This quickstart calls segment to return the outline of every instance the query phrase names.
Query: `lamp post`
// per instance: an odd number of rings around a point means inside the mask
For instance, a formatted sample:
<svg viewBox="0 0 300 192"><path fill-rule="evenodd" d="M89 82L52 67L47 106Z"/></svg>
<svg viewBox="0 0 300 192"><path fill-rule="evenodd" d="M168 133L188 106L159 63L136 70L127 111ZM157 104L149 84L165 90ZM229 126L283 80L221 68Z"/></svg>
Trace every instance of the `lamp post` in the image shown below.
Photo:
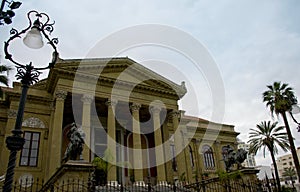
<svg viewBox="0 0 300 192"><path fill-rule="evenodd" d="M7 24L11 24L12 22L12 17L16 16L15 15L14 11L12 10L17 9L21 6L22 3L17 1L12 1L2 0L0 7L0 25ZM8 3L8 7L11 9L5 11L3 10L6 3ZM4 24L3 22L4 20Z"/></svg>
<svg viewBox="0 0 300 192"><path fill-rule="evenodd" d="M58 42L58 38L52 38L51 40L49 36L54 29L53 27L54 23L49 23L50 20L48 15L44 13L40 13L36 11L30 11L27 15L29 22L29 26L25 29L19 32L15 28L10 31L11 36L8 40L4 45L5 58L11 61L17 68L17 72L16 76L18 80L21 80L21 85L22 89L17 115L15 126L14 130L12 132L12 136L8 136L6 139L6 143L7 147L10 151L9 161L8 163L3 191L7 192L11 192L14 174L14 169L16 165L16 159L17 151L22 150L25 140L22 136L22 131L21 129L25 105L28 90L30 85L37 82L39 76L41 72L40 71L52 68L57 60L58 56L56 45ZM14 60L9 50L10 43L17 38L21 38L27 32L26 36L23 40L24 44L30 48L37 49L41 48L43 45L43 36L46 40L48 45L52 47L54 51L52 56L52 60L47 66L38 68L33 66L31 61L29 64L22 64ZM34 22L32 22L32 17L36 18Z"/></svg>

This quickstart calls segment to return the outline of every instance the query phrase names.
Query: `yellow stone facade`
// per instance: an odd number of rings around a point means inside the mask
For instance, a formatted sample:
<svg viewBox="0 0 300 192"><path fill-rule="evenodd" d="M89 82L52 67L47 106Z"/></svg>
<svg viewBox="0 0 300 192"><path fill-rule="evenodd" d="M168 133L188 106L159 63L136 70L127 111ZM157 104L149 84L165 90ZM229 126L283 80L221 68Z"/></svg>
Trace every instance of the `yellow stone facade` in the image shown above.
<svg viewBox="0 0 300 192"><path fill-rule="evenodd" d="M238 133L234 132L234 126L215 123L199 118L185 115L183 111L178 109L178 102L187 92L184 84L178 85L148 69L128 58L101 58L99 59L59 59L55 67L51 69L47 78L31 86L28 93L22 127L29 143L22 152L18 152L15 173L15 180L29 175L35 178L49 179L62 165L62 161L68 142L66 135L69 125L74 122L80 125L85 133L85 144L82 156L85 161L90 162L97 156L103 156L105 148L109 150L113 157L110 162L111 167L107 177L108 181L129 182L132 173L136 181L145 181L149 177L154 182L166 181L172 183L176 180L188 182L194 182L196 177L200 178L204 176L214 175L217 171L224 170L223 154L222 147L230 145L236 149ZM21 88L21 83L14 83L12 88L4 88L5 96L0 102L0 176L5 174L9 153L5 145L5 138L10 135L15 123Z"/></svg>

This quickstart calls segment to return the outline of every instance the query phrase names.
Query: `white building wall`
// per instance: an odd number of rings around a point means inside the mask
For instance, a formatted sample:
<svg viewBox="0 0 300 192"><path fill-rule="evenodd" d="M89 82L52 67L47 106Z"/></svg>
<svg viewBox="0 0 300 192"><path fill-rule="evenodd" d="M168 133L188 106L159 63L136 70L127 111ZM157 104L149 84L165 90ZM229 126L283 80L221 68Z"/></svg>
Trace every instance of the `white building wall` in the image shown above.
<svg viewBox="0 0 300 192"><path fill-rule="evenodd" d="M291 167L292 169L293 167L296 172L296 169L294 163L293 158L291 153L278 157L277 158L276 162L279 174L279 176L281 180L281 184L283 185L287 185L291 186L291 182L290 182L289 178L284 178L283 176L284 170ZM298 182L298 178L295 178L295 184L299 189L300 192L300 184ZM300 158L300 146L299 148L298 146L297 151L298 158ZM274 166L272 163L272 170L274 170Z"/></svg>

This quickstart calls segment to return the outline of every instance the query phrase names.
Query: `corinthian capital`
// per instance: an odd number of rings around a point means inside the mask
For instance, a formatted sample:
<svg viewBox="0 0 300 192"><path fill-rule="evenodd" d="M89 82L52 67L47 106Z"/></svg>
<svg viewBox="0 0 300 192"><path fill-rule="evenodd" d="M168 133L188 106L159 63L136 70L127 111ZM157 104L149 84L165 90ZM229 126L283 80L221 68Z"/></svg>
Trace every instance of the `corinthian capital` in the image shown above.
<svg viewBox="0 0 300 192"><path fill-rule="evenodd" d="M157 106L153 105L155 106L150 106L150 111L153 113L159 113L161 111L161 107L159 106Z"/></svg>
<svg viewBox="0 0 300 192"><path fill-rule="evenodd" d="M173 111L169 113L169 116L172 118L180 118L181 113L179 113L181 112L177 110L173 110Z"/></svg>
<svg viewBox="0 0 300 192"><path fill-rule="evenodd" d="M67 95L67 91L63 90L57 90L55 94L56 99L59 100L65 100Z"/></svg>
<svg viewBox="0 0 300 192"><path fill-rule="evenodd" d="M115 107L117 105L118 101L115 99L109 99L104 103L108 106Z"/></svg>
<svg viewBox="0 0 300 192"><path fill-rule="evenodd" d="M141 104L137 103L133 103L130 107L131 111L137 111L141 108Z"/></svg>
<svg viewBox="0 0 300 192"><path fill-rule="evenodd" d="M82 102L84 103L91 104L91 102L92 102L94 98L93 95L88 94L84 94L81 99Z"/></svg>

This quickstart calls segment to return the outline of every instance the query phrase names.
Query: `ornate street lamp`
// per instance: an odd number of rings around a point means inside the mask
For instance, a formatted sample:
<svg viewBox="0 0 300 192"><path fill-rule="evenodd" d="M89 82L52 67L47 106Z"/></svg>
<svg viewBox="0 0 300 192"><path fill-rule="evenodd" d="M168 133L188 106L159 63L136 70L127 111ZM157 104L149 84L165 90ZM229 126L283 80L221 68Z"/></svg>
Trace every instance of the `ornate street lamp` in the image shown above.
<svg viewBox="0 0 300 192"><path fill-rule="evenodd" d="M54 23L49 23L50 20L48 15L44 13L40 13L36 11L30 11L27 15L29 22L29 26L25 29L19 32L15 28L10 31L11 36L8 40L4 45L5 58L11 61L16 66L17 70L16 78L21 81L22 91L19 104L15 126L14 130L12 132L13 135L6 138L6 143L7 147L10 151L9 161L8 164L3 191L7 192L11 192L14 174L14 169L16 165L16 159L17 151L22 150L25 140L22 136L22 131L21 129L25 105L28 90L29 86L38 81L38 78L41 72L40 71L52 68L57 60L58 56L56 45L58 42L58 38L52 38L51 40L49 36L54 29L53 27ZM53 48L54 52L53 53L52 60L47 66L39 68L33 66L31 61L25 65L18 62L13 59L12 55L9 51L10 44L15 38L20 38L26 34L25 38L23 40L24 44L30 48L37 49L41 48L44 45L43 40L43 36L46 40L48 45ZM37 18L33 23L31 19L33 17Z"/></svg>
<svg viewBox="0 0 300 192"><path fill-rule="evenodd" d="M12 10L17 9L21 6L22 3L17 1L12 1L2 0L0 7L0 25L7 24L11 24L12 22L12 17L16 16L15 15L14 11ZM8 7L11 9L4 11L4 7L6 3L8 3ZM4 20L4 24L3 22Z"/></svg>

